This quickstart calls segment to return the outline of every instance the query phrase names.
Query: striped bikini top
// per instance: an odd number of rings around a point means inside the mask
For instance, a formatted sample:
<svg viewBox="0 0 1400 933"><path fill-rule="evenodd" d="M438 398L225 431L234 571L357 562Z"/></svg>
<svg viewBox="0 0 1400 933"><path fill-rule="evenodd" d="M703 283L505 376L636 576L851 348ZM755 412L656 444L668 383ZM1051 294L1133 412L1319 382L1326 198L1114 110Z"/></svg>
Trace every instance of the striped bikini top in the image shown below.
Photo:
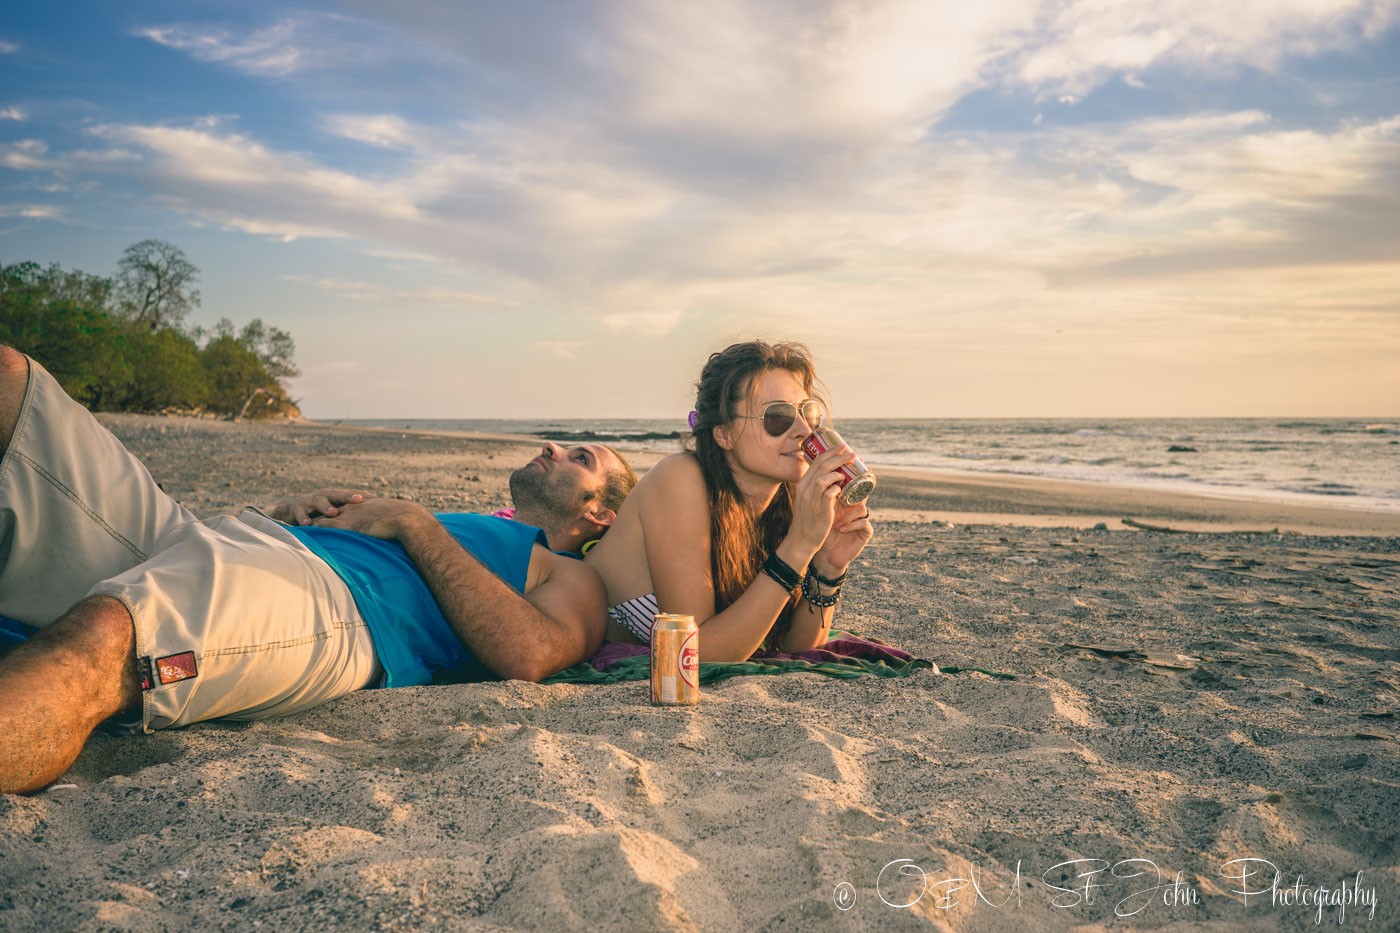
<svg viewBox="0 0 1400 933"><path fill-rule="evenodd" d="M643 644L650 644L651 632L659 606L655 594L650 593L624 601L608 610L610 619L624 628Z"/></svg>

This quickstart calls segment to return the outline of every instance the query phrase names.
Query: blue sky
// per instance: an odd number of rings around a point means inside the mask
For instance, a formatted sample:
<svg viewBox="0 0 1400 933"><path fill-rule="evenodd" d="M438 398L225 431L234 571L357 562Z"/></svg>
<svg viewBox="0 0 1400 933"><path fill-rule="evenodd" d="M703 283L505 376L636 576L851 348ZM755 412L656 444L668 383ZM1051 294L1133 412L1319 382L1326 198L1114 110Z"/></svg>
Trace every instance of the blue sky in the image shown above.
<svg viewBox="0 0 1400 933"><path fill-rule="evenodd" d="M812 346L840 417L1283 415L1400 415L1400 0L978 2L521 2L505 4L359 0L339 4L86 2L19 6L0 23L0 263L36 260L107 274L126 245L151 236L177 243L202 271L199 322L259 317L294 334L303 371L293 388L310 417L671 417L682 422L706 353L747 336L802 339Z"/></svg>

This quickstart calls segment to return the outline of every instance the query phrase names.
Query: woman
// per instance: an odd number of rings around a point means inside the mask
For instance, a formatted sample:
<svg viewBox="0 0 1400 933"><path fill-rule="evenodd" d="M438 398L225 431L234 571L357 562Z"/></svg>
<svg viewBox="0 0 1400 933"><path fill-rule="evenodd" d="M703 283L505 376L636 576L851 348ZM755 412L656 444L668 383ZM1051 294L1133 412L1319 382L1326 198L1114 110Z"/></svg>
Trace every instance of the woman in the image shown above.
<svg viewBox="0 0 1400 933"><path fill-rule="evenodd" d="M814 397L815 371L807 351L799 345L755 341L733 345L711 356L701 373L687 451L663 459L642 478L623 506L613 526L586 558L608 587L611 641L648 642L651 618L658 611L693 615L701 628L702 661L744 660L762 648L795 653L825 643L846 569L874 534L865 504L840 505L837 467L855 458L848 447L827 451L809 465L801 453L801 442L824 417L825 405Z"/></svg>

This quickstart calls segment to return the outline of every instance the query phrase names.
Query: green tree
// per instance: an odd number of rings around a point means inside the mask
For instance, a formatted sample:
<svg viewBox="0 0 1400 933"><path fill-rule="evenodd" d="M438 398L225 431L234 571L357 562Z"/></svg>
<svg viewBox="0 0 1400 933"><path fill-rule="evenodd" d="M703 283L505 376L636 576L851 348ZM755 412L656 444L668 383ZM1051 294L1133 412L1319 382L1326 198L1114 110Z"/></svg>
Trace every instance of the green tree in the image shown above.
<svg viewBox="0 0 1400 933"><path fill-rule="evenodd" d="M126 411L157 411L168 408L183 409L198 409L204 407L209 397L208 378L202 362L199 348L191 338L173 329L165 328L155 331L133 329L125 342L126 357L131 367L131 373L122 407Z"/></svg>
<svg viewBox="0 0 1400 933"><path fill-rule="evenodd" d="M127 247L119 261L114 281L114 292L122 317L137 326L154 331L163 327L180 328L191 310L200 305L200 294L194 287L199 275L199 269L191 263L181 249L165 241L148 239Z"/></svg>
<svg viewBox="0 0 1400 933"><path fill-rule="evenodd" d="M94 410L120 407L132 370L124 352L128 329L105 312L100 304L110 291L110 282L79 272L65 272L55 265L45 270L32 261L0 267L0 339L40 361L71 396Z"/></svg>
<svg viewBox="0 0 1400 933"><path fill-rule="evenodd" d="M149 239L126 249L114 280L30 262L0 266L0 340L37 358L75 399L95 410L209 409L233 417L299 414L281 381L299 375L293 359L295 347L291 335L256 318L239 330L225 317L209 333L197 328L189 335L179 326L200 298L192 286L199 272L176 246Z"/></svg>
<svg viewBox="0 0 1400 933"><path fill-rule="evenodd" d="M271 376L256 355L232 336L224 334L211 339L199 354L208 380L208 403L212 410L236 417L243 416L257 399L266 398L274 409L287 400L280 384ZM254 409L257 414L264 414L269 405L263 404Z"/></svg>

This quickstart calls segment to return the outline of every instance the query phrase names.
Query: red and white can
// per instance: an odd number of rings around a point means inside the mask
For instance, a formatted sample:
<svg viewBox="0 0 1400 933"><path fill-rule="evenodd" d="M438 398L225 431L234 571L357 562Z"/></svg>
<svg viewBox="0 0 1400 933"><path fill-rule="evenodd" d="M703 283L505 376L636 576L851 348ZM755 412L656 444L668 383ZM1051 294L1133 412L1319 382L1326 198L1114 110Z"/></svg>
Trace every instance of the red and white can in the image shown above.
<svg viewBox="0 0 1400 933"><path fill-rule="evenodd" d="M876 487L876 480L873 472L857 456L852 462L839 466L837 470L841 476L837 483L842 489L839 499L844 505L853 505L866 499ZM802 449L809 462L828 450L841 447L844 443L840 435L830 427L818 426L803 442Z"/></svg>
<svg viewBox="0 0 1400 933"><path fill-rule="evenodd" d="M651 702L655 705L696 705L699 699L698 665L699 661L699 648L698 627L692 615L660 613L655 616L651 632L650 659L651 685Z"/></svg>

